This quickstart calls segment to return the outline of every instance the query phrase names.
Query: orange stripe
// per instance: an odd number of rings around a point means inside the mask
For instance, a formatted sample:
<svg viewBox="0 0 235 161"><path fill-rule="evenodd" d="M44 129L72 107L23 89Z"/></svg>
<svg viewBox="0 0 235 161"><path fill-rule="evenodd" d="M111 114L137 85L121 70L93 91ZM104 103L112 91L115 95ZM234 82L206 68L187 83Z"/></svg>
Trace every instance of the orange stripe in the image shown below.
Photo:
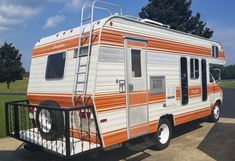
<svg viewBox="0 0 235 161"><path fill-rule="evenodd" d="M140 36L148 39L147 48L150 49L167 51L173 52L172 51L179 53L186 53L189 55L195 55L202 56L211 57L211 48L207 48L199 46L182 43L173 41L160 39L151 37L149 37L142 35L125 32L111 30L109 29L104 29L101 36L101 44L110 45L120 46L123 47L124 41L123 37L125 34L129 34L135 36ZM220 54L220 57L223 57L223 54ZM143 45L139 46L142 47L143 47Z"/></svg>
<svg viewBox="0 0 235 161"><path fill-rule="evenodd" d="M175 125L179 125L185 123L201 118L208 116L211 114L211 110L210 107L205 109L204 109L191 112L182 114L175 116Z"/></svg>
<svg viewBox="0 0 235 161"><path fill-rule="evenodd" d="M148 130L148 124L141 124L143 125L138 125L130 128L130 135L135 136L136 135L143 134L145 131L147 134Z"/></svg>
<svg viewBox="0 0 235 161"><path fill-rule="evenodd" d="M83 131L83 135L81 135L81 131L73 129L74 130L70 129L70 136L75 137L73 138L78 138L82 140L89 141L95 143L99 143L99 140L96 133L88 132Z"/></svg>
<svg viewBox="0 0 235 161"><path fill-rule="evenodd" d="M148 49L170 52L182 53L190 55L195 55L200 56L211 57L211 50L212 49L183 43L167 40L166 40L150 37L145 36L126 32L116 31L108 29L104 29L101 36L101 44L106 45L119 46L123 47L124 45L124 41L123 36L127 34L130 34L134 36L140 36L148 39L147 48ZM37 47L33 49L32 57L36 57L46 55L50 53L71 48L76 48L78 44L78 37L71 37L71 39L65 39L60 41L56 41L52 42L47 45L43 45L43 47ZM95 32L96 36L94 37L92 41L95 45L98 41L99 36L96 34L99 34L98 30ZM143 47L143 43L134 42L130 42L130 45L141 47ZM224 51L219 51L219 58L222 58L224 61ZM84 39L82 43L84 45L88 43L88 39Z"/></svg>
<svg viewBox="0 0 235 161"><path fill-rule="evenodd" d="M105 147L108 147L116 144L121 143L128 140L127 133L127 129L121 129L123 130L114 131L104 134L103 135L104 143Z"/></svg>
<svg viewBox="0 0 235 161"><path fill-rule="evenodd" d="M157 132L158 122L156 121L151 121L149 124L149 133L152 133Z"/></svg>
<svg viewBox="0 0 235 161"><path fill-rule="evenodd" d="M67 40L63 40L47 45L43 45L42 47L34 48L32 53L32 57L42 56L42 54L44 55L48 55L50 53L54 52L71 48L76 48L78 45L79 41L78 37L74 37L76 38L72 38ZM95 32L96 35L95 35L92 39L92 43L94 43L98 42L98 38L99 36L97 34L100 32ZM85 39L82 39L82 43L80 44L84 45L88 44L88 40L89 41L87 38L83 38Z"/></svg>

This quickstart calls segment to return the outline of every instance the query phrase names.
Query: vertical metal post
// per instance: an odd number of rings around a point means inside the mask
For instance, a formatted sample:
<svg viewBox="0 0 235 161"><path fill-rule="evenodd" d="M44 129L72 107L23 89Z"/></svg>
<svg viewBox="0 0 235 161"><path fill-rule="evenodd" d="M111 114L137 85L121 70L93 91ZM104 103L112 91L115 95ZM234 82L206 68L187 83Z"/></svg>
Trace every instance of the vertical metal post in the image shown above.
<svg viewBox="0 0 235 161"><path fill-rule="evenodd" d="M65 130L66 144L66 157L69 157L71 153L70 152L70 125L69 120L70 122L69 113L71 111L67 110L65 112Z"/></svg>
<svg viewBox="0 0 235 161"><path fill-rule="evenodd" d="M6 130L6 134L8 137L10 133L9 124L9 112L8 105L9 104L5 103L5 120Z"/></svg>
<svg viewBox="0 0 235 161"><path fill-rule="evenodd" d="M18 108L17 104L14 104L14 120L15 128L14 126L15 130L14 128L15 132L14 135L16 136L14 137L19 137L19 115Z"/></svg>

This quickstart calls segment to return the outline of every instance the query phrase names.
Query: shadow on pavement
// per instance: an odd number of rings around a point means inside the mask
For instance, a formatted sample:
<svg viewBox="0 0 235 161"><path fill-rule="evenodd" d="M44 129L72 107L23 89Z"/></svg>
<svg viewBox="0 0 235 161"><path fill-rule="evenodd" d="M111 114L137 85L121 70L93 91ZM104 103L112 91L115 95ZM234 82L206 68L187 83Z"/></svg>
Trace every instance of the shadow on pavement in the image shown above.
<svg viewBox="0 0 235 161"><path fill-rule="evenodd" d="M72 159L70 160L75 161L84 161L82 160L89 161L99 160L102 161L117 161L123 159L121 160L132 161L139 161L152 156L151 155L151 154L145 152L146 149L157 150L151 145L154 145L154 143L149 141L150 135L146 137L142 137L135 139L130 143L129 148L125 147L120 148L108 151L103 151L99 152L97 156L94 156L94 154L86 155ZM15 151L0 151L0 161L14 161L18 160L31 161L33 157L33 161L44 161L48 160L53 161L62 161L63 159L43 151L32 151L24 149L19 149ZM206 119L201 119L183 125L177 126L174 130L174 134L173 138L175 138L185 134L203 127L199 124L206 121ZM137 147L133 148L135 145ZM135 144L132 146L132 143ZM128 149L131 148L132 150Z"/></svg>
<svg viewBox="0 0 235 161"><path fill-rule="evenodd" d="M223 89L224 96L222 97L224 97L222 111L221 116L225 118L235 118L235 89Z"/></svg>
<svg viewBox="0 0 235 161"><path fill-rule="evenodd" d="M214 159L220 161L235 161L235 124L229 123L219 123L215 124L208 134L203 140L198 147L198 149L210 156Z"/></svg>

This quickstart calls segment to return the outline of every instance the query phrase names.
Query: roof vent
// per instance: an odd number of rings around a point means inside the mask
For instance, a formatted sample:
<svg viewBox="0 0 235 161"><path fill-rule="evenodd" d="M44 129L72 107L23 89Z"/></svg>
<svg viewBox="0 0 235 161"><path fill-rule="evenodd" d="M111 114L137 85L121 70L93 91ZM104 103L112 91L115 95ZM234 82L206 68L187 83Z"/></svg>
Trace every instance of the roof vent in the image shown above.
<svg viewBox="0 0 235 161"><path fill-rule="evenodd" d="M140 22L141 22L154 25L158 26L167 27L165 28L170 28L170 25L167 25L153 20L147 19L141 19Z"/></svg>

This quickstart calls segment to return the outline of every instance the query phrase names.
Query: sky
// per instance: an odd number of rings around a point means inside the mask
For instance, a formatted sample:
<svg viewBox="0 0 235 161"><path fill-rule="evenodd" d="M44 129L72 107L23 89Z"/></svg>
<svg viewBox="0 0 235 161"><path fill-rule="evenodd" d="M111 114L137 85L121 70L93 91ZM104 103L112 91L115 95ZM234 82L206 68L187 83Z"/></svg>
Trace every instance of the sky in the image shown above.
<svg viewBox="0 0 235 161"><path fill-rule="evenodd" d="M79 26L81 7L84 3L91 2L88 0L0 0L0 45L5 42L12 43L20 50L22 57L23 65L28 72L30 68L32 50L36 42L43 37L51 35L61 31ZM220 42L224 46L226 57L226 65L235 64L235 8L234 10L235 1L229 0L224 1L220 0L192 0L192 4L191 8L194 14L197 12L201 12L201 19L207 23L207 24L214 32L212 39ZM130 15L137 16L142 7L148 3L148 0L106 0L106 1L118 3L122 8L125 15Z"/></svg>

